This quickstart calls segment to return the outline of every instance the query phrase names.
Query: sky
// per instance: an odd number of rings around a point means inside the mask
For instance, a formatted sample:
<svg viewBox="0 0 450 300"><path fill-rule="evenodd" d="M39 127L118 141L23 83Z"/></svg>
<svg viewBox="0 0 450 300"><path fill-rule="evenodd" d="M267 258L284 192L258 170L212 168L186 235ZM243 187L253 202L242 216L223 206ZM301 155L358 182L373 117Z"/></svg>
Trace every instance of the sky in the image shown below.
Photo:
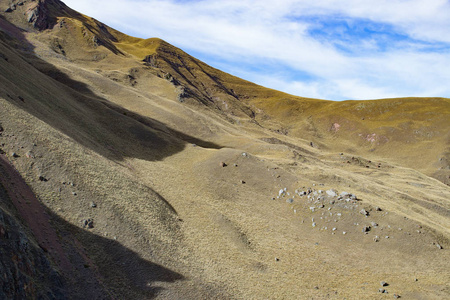
<svg viewBox="0 0 450 300"><path fill-rule="evenodd" d="M261 85L299 96L333 100L390 98L395 97L450 97L450 0L223 0L63 0L69 7L92 17L126 34L142 38L158 37L212 66L234 75Z"/></svg>

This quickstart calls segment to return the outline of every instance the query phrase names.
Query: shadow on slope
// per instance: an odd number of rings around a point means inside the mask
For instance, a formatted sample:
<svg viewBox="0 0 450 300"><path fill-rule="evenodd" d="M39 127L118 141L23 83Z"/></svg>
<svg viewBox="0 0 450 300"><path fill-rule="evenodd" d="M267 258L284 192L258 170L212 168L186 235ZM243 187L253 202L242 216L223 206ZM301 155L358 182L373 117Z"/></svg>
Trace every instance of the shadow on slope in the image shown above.
<svg viewBox="0 0 450 300"><path fill-rule="evenodd" d="M162 287L154 286L156 282L173 282L185 279L182 275L165 267L144 259L138 254L114 240L104 238L69 223L45 208L39 201L17 171L5 159L0 159L0 232L1 258L0 269L4 275L0 279L0 296L10 299L23 298L56 299L121 299L152 298L162 291ZM32 207L33 212L29 214L29 208Z"/></svg>
<svg viewBox="0 0 450 300"><path fill-rule="evenodd" d="M180 280L185 280L184 276L163 266L143 258L137 253L129 249L113 239L108 239L92 233L88 230L84 230L67 222L63 219L49 212L50 219L61 228L61 232L65 235L61 242L66 245L66 254L70 259L74 268L79 273L74 283L76 289L83 289L92 287L91 279L97 281L99 286L104 285L104 289L110 293L114 298L123 299L137 299L141 298L150 299L156 296L165 289L157 284L162 282L173 283ZM146 252L152 252L152 248L149 244ZM73 277L73 269L68 275ZM87 298L90 295L79 295ZM94 287L94 291L99 288ZM80 241L81 245L77 245ZM88 278L85 274L89 274Z"/></svg>
<svg viewBox="0 0 450 300"><path fill-rule="evenodd" d="M17 45L21 45L23 49L34 49L30 43L26 42L24 35L19 39L3 34L0 37L0 93L9 102L33 115L88 148L107 158L120 161L127 157L137 158L150 161L161 160L183 150L187 143L194 143L202 147L220 149L219 145L193 137L173 129L158 121L127 110L93 93L86 84L73 80L54 66L42 60L31 52L17 50ZM0 26L4 33L9 31L4 26ZM8 23L5 19L1 24ZM13 34L17 37L17 31Z"/></svg>

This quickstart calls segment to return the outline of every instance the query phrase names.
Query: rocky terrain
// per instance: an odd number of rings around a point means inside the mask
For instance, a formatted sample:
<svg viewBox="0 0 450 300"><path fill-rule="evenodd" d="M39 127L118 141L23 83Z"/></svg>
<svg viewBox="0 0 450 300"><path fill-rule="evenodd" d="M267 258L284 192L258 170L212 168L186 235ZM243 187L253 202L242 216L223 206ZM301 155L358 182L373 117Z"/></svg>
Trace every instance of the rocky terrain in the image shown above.
<svg viewBox="0 0 450 300"><path fill-rule="evenodd" d="M411 299L445 299L450 297L449 239L450 235L450 99L441 98L410 98L338 102L298 97L261 87L213 68L158 38L144 40L130 37L71 9L59 0L0 1L0 299Z"/></svg>

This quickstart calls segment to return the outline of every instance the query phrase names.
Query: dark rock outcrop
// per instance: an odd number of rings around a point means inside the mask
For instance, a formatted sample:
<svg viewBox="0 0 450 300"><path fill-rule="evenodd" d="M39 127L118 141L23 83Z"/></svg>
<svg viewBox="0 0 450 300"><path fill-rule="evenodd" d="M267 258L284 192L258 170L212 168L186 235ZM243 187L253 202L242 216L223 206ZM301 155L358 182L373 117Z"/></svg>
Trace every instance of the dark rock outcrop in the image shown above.
<svg viewBox="0 0 450 300"><path fill-rule="evenodd" d="M58 15L52 12L57 12L62 15L67 8L65 4L58 0L39 0L37 1L32 1L28 6L26 11L26 15L27 21L33 25L37 29L41 31L47 29L52 28L56 24Z"/></svg>
<svg viewBox="0 0 450 300"><path fill-rule="evenodd" d="M39 247L29 236L24 228L17 219L0 207L0 295L0 299L66 299L65 285L62 277L54 268L46 255L47 249ZM0 200L4 201L7 196L0 185Z"/></svg>

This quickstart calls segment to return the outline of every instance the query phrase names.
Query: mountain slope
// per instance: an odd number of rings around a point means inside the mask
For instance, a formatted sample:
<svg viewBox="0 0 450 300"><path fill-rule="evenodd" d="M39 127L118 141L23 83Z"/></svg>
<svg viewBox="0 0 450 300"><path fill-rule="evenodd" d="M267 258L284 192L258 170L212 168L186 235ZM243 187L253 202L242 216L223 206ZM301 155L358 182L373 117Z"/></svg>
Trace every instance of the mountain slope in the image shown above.
<svg viewBox="0 0 450 300"><path fill-rule="evenodd" d="M236 299L355 298L362 299L385 298L379 293L380 281L388 281L388 293L414 299L440 299L448 297L450 216L450 188L430 175L448 183L449 99L393 99L337 102L302 98L267 89L224 73L205 64L159 39L143 40L127 36L71 9L56 0L26 1L0 17L0 154L20 173L46 213L62 250L40 253L66 281L63 294L69 298L170 299ZM38 233L40 227L24 219L22 232L37 243L47 243ZM34 281L43 282L38 269ZM10 2L0 1L6 9ZM60 264L66 256L68 265Z"/></svg>

